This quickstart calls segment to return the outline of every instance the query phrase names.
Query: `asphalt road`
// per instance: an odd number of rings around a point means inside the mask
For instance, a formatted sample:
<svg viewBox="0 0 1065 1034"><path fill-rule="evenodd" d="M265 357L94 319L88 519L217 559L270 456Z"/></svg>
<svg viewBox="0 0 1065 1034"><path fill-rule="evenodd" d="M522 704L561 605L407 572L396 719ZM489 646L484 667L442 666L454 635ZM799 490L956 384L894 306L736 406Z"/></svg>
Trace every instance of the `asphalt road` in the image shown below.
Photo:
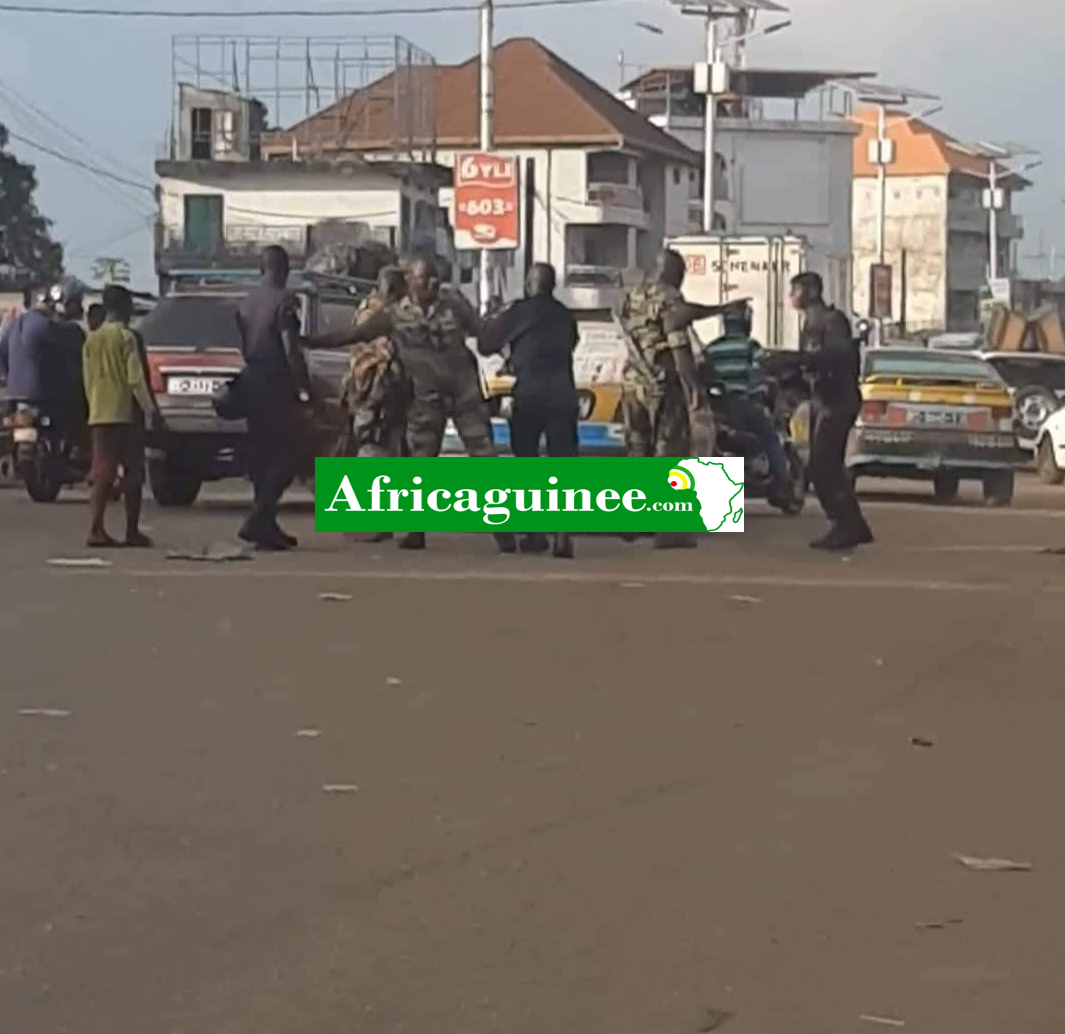
<svg viewBox="0 0 1065 1034"><path fill-rule="evenodd" d="M84 556L84 497L34 507L18 491L0 491L0 649L0 1029L6 1034L698 1034L828 1034L896 1029L944 1034L1059 1034L1065 1027L1061 926L1065 858L1061 611L1065 601L1065 558L1041 552L1065 544L1065 491L1026 484L1013 510L933 506L890 489L868 508L879 544L850 558L815 556L804 545L823 525L814 511L794 520L751 507L745 535L707 539L698 551L666 554L608 539L580 539L577 561L498 556L482 536L438 538L423 556L313 534L308 506L295 502L284 521L304 542L298 553L224 565L167 562L162 553L115 552L109 570L56 570L47 558ZM232 534L243 513L239 496L215 493L192 512L147 512L159 547L197 545ZM1028 861L1033 872L971 872L954 854Z"/></svg>

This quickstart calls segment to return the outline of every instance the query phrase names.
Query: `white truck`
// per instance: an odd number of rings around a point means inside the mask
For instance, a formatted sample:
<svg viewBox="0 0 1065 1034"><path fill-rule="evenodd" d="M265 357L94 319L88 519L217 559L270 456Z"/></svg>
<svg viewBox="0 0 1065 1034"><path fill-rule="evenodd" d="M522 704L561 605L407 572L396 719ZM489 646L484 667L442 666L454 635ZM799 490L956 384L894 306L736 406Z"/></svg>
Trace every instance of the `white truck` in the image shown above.
<svg viewBox="0 0 1065 1034"><path fill-rule="evenodd" d="M687 300L705 304L717 304L746 297L751 299L753 310L753 337L766 347L796 350L799 344L799 315L789 306L790 278L807 270L817 271L824 278L826 299L848 310L850 296L849 261L820 254L804 238L797 236L750 236L694 235L669 239L666 246L679 252L685 259L687 273L683 289ZM695 328L701 340L708 342L721 334L720 320L715 318L696 324Z"/></svg>

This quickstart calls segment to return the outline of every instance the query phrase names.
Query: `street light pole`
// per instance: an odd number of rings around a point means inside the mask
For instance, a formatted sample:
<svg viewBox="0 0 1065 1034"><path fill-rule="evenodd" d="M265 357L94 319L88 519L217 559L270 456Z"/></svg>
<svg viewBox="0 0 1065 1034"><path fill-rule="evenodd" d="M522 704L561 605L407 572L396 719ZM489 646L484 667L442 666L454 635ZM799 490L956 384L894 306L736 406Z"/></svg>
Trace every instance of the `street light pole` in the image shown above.
<svg viewBox="0 0 1065 1034"><path fill-rule="evenodd" d="M708 67L708 76L704 125L704 172L703 195L703 233L712 234L714 225L716 103L713 79L717 53L713 7L708 5L706 12L706 59Z"/></svg>
<svg viewBox="0 0 1065 1034"><path fill-rule="evenodd" d="M884 105L877 105L877 183L878 195L876 233L877 261L882 266L886 260L886 214L887 192L887 126L886 109Z"/></svg>
<svg viewBox="0 0 1065 1034"><path fill-rule="evenodd" d="M479 128L481 152L490 152L493 147L493 131L494 97L492 60L493 28L493 0L482 0L479 10L480 28ZM486 309L491 293L491 252L483 248L480 255L479 278L479 303L482 314Z"/></svg>
<svg viewBox="0 0 1065 1034"><path fill-rule="evenodd" d="M997 249L998 227L998 207L999 201L997 187L997 179L998 173L996 160L992 157L989 162L988 234L989 238L989 259L988 270L989 280L993 282L998 279L998 254Z"/></svg>

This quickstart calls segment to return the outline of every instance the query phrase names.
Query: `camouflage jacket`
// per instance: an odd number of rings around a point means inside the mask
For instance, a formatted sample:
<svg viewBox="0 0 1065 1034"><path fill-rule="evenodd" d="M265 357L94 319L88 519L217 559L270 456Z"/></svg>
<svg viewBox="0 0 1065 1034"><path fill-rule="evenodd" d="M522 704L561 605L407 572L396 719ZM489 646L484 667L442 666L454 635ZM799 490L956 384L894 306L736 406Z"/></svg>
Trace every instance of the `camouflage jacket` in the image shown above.
<svg viewBox="0 0 1065 1034"><path fill-rule="evenodd" d="M380 337L372 341L353 346L344 389L344 395L349 413L357 419L375 418L404 408L409 395L406 374L396 349L388 337ZM376 297L371 297L361 305L355 319L356 323L362 323L383 308L383 303Z"/></svg>
<svg viewBox="0 0 1065 1034"><path fill-rule="evenodd" d="M630 357L623 374L626 381L641 383L648 387L649 374L653 374L655 384L661 385L672 371L673 365L669 357L670 350L691 346L687 331L666 332L662 321L671 306L683 299L681 292L651 279L647 279L625 295L618 315L619 321L629 341Z"/></svg>
<svg viewBox="0 0 1065 1034"><path fill-rule="evenodd" d="M401 360L413 379L416 388L430 389L442 377L477 375L476 359L465 341L478 332L478 316L463 296L441 294L432 305L424 309L408 297L390 309L393 327L392 340Z"/></svg>

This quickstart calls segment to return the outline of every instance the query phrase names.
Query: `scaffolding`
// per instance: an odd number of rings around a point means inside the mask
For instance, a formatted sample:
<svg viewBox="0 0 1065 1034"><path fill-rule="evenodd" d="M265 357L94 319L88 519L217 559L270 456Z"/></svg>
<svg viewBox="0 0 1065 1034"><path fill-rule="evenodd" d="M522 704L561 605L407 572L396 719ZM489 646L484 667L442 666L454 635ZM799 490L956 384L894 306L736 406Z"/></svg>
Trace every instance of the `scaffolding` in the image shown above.
<svg viewBox="0 0 1065 1034"><path fill-rule="evenodd" d="M199 34L172 36L172 127L178 124L181 84L236 94L259 102L267 110L265 135L279 138L316 114L316 133L300 135L303 150L337 151L366 139L372 122L375 147L400 157L421 158L435 150L435 58L409 41L399 36L312 37L211 35Z"/></svg>

